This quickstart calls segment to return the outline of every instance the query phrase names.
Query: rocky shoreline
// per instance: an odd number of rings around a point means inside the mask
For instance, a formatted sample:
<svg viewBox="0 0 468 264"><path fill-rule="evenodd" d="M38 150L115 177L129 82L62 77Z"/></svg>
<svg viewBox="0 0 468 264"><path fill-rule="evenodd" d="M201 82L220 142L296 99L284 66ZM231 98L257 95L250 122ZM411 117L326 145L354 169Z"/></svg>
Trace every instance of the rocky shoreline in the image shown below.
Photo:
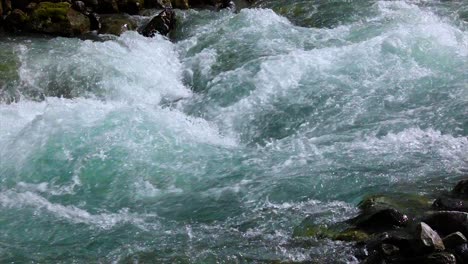
<svg viewBox="0 0 468 264"><path fill-rule="evenodd" d="M145 36L152 37L156 33L166 35L176 26L176 16L173 9L204 8L215 10L226 8L234 8L235 4L232 0L45 0L0 0L0 30L8 34L35 33L66 37L81 37L91 33L119 35L128 30L136 30ZM135 16L142 15L146 9L163 9L159 14L140 26Z"/></svg>
<svg viewBox="0 0 468 264"><path fill-rule="evenodd" d="M360 211L358 216L333 226L318 226L313 224L313 219L305 219L294 231L293 236L297 238L322 238L342 241L355 242L356 257L363 263L372 264L395 263L428 263L445 264L468 263L468 178L458 182L452 191L440 194L438 198L434 200L424 196L404 194L388 194L372 195L365 198L358 204Z"/></svg>

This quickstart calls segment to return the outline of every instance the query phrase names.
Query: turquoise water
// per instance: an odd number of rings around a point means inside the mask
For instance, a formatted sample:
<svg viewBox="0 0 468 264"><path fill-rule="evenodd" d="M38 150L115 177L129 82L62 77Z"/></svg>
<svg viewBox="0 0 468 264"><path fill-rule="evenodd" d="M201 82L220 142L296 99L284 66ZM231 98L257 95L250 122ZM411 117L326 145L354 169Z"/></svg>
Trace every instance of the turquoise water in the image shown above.
<svg viewBox="0 0 468 264"><path fill-rule="evenodd" d="M255 7L238 12L180 11L178 29L172 35L173 42L159 36L150 40L131 31L105 42L74 39L34 37L1 37L0 54L0 263L271 263L286 262L357 263L350 243L311 238L306 241L292 237L293 229L308 215L318 224L334 224L357 214L356 204L365 194L392 191L428 194L449 188L453 182L468 172L468 5L461 1L440 2L368 1L258 1Z"/></svg>

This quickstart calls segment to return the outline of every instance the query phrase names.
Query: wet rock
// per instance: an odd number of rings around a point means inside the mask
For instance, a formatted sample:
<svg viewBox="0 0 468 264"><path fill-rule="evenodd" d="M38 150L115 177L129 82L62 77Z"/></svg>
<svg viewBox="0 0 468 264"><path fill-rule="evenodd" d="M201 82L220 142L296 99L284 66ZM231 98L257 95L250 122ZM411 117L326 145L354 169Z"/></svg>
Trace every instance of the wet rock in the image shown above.
<svg viewBox="0 0 468 264"><path fill-rule="evenodd" d="M137 26L137 24L135 20L130 16L123 14L115 14L111 15L101 15L100 21L101 25L101 27L99 31L99 34L110 34L119 36L124 32L128 31L129 30L135 30Z"/></svg>
<svg viewBox="0 0 468 264"><path fill-rule="evenodd" d="M144 6L144 0L119 0L118 4L119 8L120 11L123 12L127 13L131 15L137 15Z"/></svg>
<svg viewBox="0 0 468 264"><path fill-rule="evenodd" d="M97 13L108 14L119 13L119 8L117 0L98 0L98 5L97 3L96 9Z"/></svg>
<svg viewBox="0 0 468 264"><path fill-rule="evenodd" d="M172 0L145 0L144 2L144 6L147 8L171 8L173 7L171 1Z"/></svg>
<svg viewBox="0 0 468 264"><path fill-rule="evenodd" d="M19 9L23 10L29 5L32 0L13 0L15 1L11 1L11 5L13 9Z"/></svg>
<svg viewBox="0 0 468 264"><path fill-rule="evenodd" d="M400 253L400 249L396 246L391 244L382 243L381 245L381 249L384 254L390 256L395 255Z"/></svg>
<svg viewBox="0 0 468 264"><path fill-rule="evenodd" d="M441 264L455 264L457 263L456 258L452 253L444 252L437 252L439 253L435 253L431 254L423 259L424 260L419 263Z"/></svg>
<svg viewBox="0 0 468 264"><path fill-rule="evenodd" d="M457 211L468 212L468 203L462 200L454 198L445 197L441 197L437 199L434 202L432 207L438 210L444 210Z"/></svg>
<svg viewBox="0 0 468 264"><path fill-rule="evenodd" d="M468 234L468 213L455 211L440 211L438 212L434 212L430 213L423 217L422 221L426 223L439 233L440 235L445 236L455 232L459 231L466 237Z"/></svg>
<svg viewBox="0 0 468 264"><path fill-rule="evenodd" d="M465 243L456 247L453 249L453 253L454 253L459 264L460 263L468 263L468 244Z"/></svg>
<svg viewBox="0 0 468 264"><path fill-rule="evenodd" d="M90 30L90 22L88 17L71 8L71 4L64 2L55 3L49 2L40 2L31 14L30 26L31 30L42 33L65 36L75 36L83 34Z"/></svg>
<svg viewBox="0 0 468 264"><path fill-rule="evenodd" d="M458 182L452 191L452 194L458 197L461 197L468 198L468 179L466 179Z"/></svg>
<svg viewBox="0 0 468 264"><path fill-rule="evenodd" d="M345 241L351 242L352 241L360 242L365 241L369 239L369 235L366 233L360 230L353 229L349 229L339 233L339 234L333 237L330 237L336 240Z"/></svg>
<svg viewBox="0 0 468 264"><path fill-rule="evenodd" d="M171 3L173 8L183 9L187 9L192 6L190 5L188 0L172 0Z"/></svg>
<svg viewBox="0 0 468 264"><path fill-rule="evenodd" d="M350 222L360 229L371 232L376 232L389 230L393 229L397 227L402 227L408 225L408 217L405 215L394 209L384 209L373 213L368 214L365 212L355 218L350 220Z"/></svg>
<svg viewBox="0 0 468 264"><path fill-rule="evenodd" d="M101 17L96 13L91 13L88 15L90 22L90 30L94 30L98 31L101 29L101 25L102 26L100 21Z"/></svg>
<svg viewBox="0 0 468 264"><path fill-rule="evenodd" d="M438 233L425 223L421 222L418 226L418 236L421 242L422 242L422 246L424 250L429 252L436 251L443 251L445 248L443 242Z"/></svg>
<svg viewBox="0 0 468 264"><path fill-rule="evenodd" d="M152 19L149 23L144 26L140 33L145 36L148 37L153 37L158 33L162 35L167 35L175 26L175 12L170 9L166 9Z"/></svg>
<svg viewBox="0 0 468 264"><path fill-rule="evenodd" d="M4 15L8 15L13 9L12 7L11 0L3 0L3 11Z"/></svg>
<svg viewBox="0 0 468 264"><path fill-rule="evenodd" d="M454 248L460 245L467 243L467 240L465 236L460 232L455 232L443 238L443 242L446 247L449 248Z"/></svg>
<svg viewBox="0 0 468 264"><path fill-rule="evenodd" d="M15 9L5 18L4 23L4 29L10 32L20 32L26 30L28 26L27 24L30 20L27 14L19 9Z"/></svg>
<svg viewBox="0 0 468 264"><path fill-rule="evenodd" d="M82 13L86 13L87 11L85 3L82 1L76 1L74 2L73 3L73 8L78 11Z"/></svg>
<svg viewBox="0 0 468 264"><path fill-rule="evenodd" d="M396 193L392 194L384 194L370 195L364 198L357 206L363 211L369 212L392 208L397 210L405 214L417 214L426 210L430 207L431 201L427 198L422 196L410 194L400 193Z"/></svg>

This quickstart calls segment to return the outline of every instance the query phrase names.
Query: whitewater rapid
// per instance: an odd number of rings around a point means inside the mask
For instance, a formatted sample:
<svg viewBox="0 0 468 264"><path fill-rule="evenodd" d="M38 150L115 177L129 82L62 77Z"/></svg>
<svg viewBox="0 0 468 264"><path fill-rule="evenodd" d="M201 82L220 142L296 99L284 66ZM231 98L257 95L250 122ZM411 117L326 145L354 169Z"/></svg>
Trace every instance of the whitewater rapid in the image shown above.
<svg viewBox="0 0 468 264"><path fill-rule="evenodd" d="M446 9L401 1L380 1L370 4L357 4L360 16L332 16L332 20L318 21L328 27L314 27L316 12L323 12L320 5L294 12L308 1L296 1L292 7L278 9L277 3L261 0L258 8L216 12L190 10L179 13L180 23L173 41L160 36L150 39L131 31L104 42L77 39L20 37L0 41L0 58L6 58L16 68L5 73L0 103L0 261L77 262L122 262L137 259L141 262L180 263L223 263L285 261L319 261L356 262L350 244L320 239L305 243L292 238L293 229L306 217L312 217L317 224L331 225L357 214L356 202L366 194L377 192L417 192L426 195L468 172L468 34L464 23L445 15Z"/></svg>

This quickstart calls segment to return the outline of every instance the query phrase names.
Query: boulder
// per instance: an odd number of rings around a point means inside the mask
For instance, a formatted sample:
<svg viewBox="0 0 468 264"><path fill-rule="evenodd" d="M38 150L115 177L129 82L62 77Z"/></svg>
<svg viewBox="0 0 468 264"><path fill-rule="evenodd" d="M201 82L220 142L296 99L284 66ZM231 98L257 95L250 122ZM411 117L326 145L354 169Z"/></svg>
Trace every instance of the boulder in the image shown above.
<svg viewBox="0 0 468 264"><path fill-rule="evenodd" d="M424 258L419 262L421 263L440 264L455 264L457 263L456 258L452 253L444 252L439 252L431 254Z"/></svg>
<svg viewBox="0 0 468 264"><path fill-rule="evenodd" d="M119 13L119 6L117 0L98 0L98 3L96 7L96 12L99 13L106 14L110 14Z"/></svg>
<svg viewBox="0 0 468 264"><path fill-rule="evenodd" d="M187 9L191 6L188 0L171 0L171 4L173 8L183 9Z"/></svg>
<svg viewBox="0 0 468 264"><path fill-rule="evenodd" d="M159 14L150 20L150 22L146 24L143 28L140 33L145 36L148 37L153 37L158 33L162 35L167 35L171 30L175 28L176 19L175 18L175 12L171 9L165 9Z"/></svg>
<svg viewBox="0 0 468 264"><path fill-rule="evenodd" d="M20 32L25 30L28 28L28 24L30 19L28 15L24 12L18 9L14 9L5 19L4 22L4 29L10 32Z"/></svg>
<svg viewBox="0 0 468 264"><path fill-rule="evenodd" d="M425 211L430 208L431 202L428 198L421 196L412 194L400 193L390 193L386 194L379 194L366 196L358 205L361 210L365 212L371 212L380 210L384 209L388 209L392 208L397 210L404 214L410 215L414 215Z"/></svg>
<svg viewBox="0 0 468 264"><path fill-rule="evenodd" d="M144 7L144 0L119 0L118 5L120 11L123 12L127 13L131 15L135 15L139 14L140 10Z"/></svg>
<svg viewBox="0 0 468 264"><path fill-rule="evenodd" d="M457 259L458 263L468 263L468 244L465 243L454 248L452 252L454 253Z"/></svg>
<svg viewBox="0 0 468 264"><path fill-rule="evenodd" d="M439 198L435 200L432 206L434 208L438 210L461 211L464 212L468 212L468 203L465 201L455 198L443 197L439 197Z"/></svg>
<svg viewBox="0 0 468 264"><path fill-rule="evenodd" d="M90 31L90 21L88 17L71 8L71 4L64 2L55 3L49 2L40 2L32 12L30 22L30 27L32 31L63 36L75 36L83 34Z"/></svg>
<svg viewBox="0 0 468 264"><path fill-rule="evenodd" d="M446 247L449 248L454 248L460 245L467 243L467 240L465 236L460 232L455 232L443 238L443 242Z"/></svg>
<svg viewBox="0 0 468 264"><path fill-rule="evenodd" d="M369 239L369 235L366 233L360 230L353 229L349 229L342 232L331 238L336 240L352 242L350 241L361 242L368 240Z"/></svg>
<svg viewBox="0 0 468 264"><path fill-rule="evenodd" d="M458 182L452 191L452 194L458 197L461 197L468 198L468 179L466 179Z"/></svg>
<svg viewBox="0 0 468 264"><path fill-rule="evenodd" d="M418 229L418 237L421 243L423 250L428 252L437 251L442 251L446 248L445 247L441 238L438 233L425 223L421 222L418 226L417 231Z"/></svg>
<svg viewBox="0 0 468 264"><path fill-rule="evenodd" d="M75 1L72 6L74 9L84 14L87 12L86 5L83 1Z"/></svg>
<svg viewBox="0 0 468 264"><path fill-rule="evenodd" d="M402 227L407 225L409 220L407 216L394 209L383 209L378 211L370 213L364 212L360 215L355 218L351 219L349 222L353 224L360 229L370 232L377 232L389 230L393 229L397 227Z"/></svg>
<svg viewBox="0 0 468 264"><path fill-rule="evenodd" d="M145 0L144 3L145 7L148 8L172 8L171 0Z"/></svg>
<svg viewBox="0 0 468 264"><path fill-rule="evenodd" d="M468 234L468 213L455 211L441 211L429 213L421 219L435 230L441 235L446 236L450 234L458 231L462 233L466 237Z"/></svg>
<svg viewBox="0 0 468 264"><path fill-rule="evenodd" d="M120 36L124 32L131 30L135 30L137 26L136 22L131 16L123 14L113 14L111 15L101 15L100 21L101 25L99 32L99 34L110 34Z"/></svg>

